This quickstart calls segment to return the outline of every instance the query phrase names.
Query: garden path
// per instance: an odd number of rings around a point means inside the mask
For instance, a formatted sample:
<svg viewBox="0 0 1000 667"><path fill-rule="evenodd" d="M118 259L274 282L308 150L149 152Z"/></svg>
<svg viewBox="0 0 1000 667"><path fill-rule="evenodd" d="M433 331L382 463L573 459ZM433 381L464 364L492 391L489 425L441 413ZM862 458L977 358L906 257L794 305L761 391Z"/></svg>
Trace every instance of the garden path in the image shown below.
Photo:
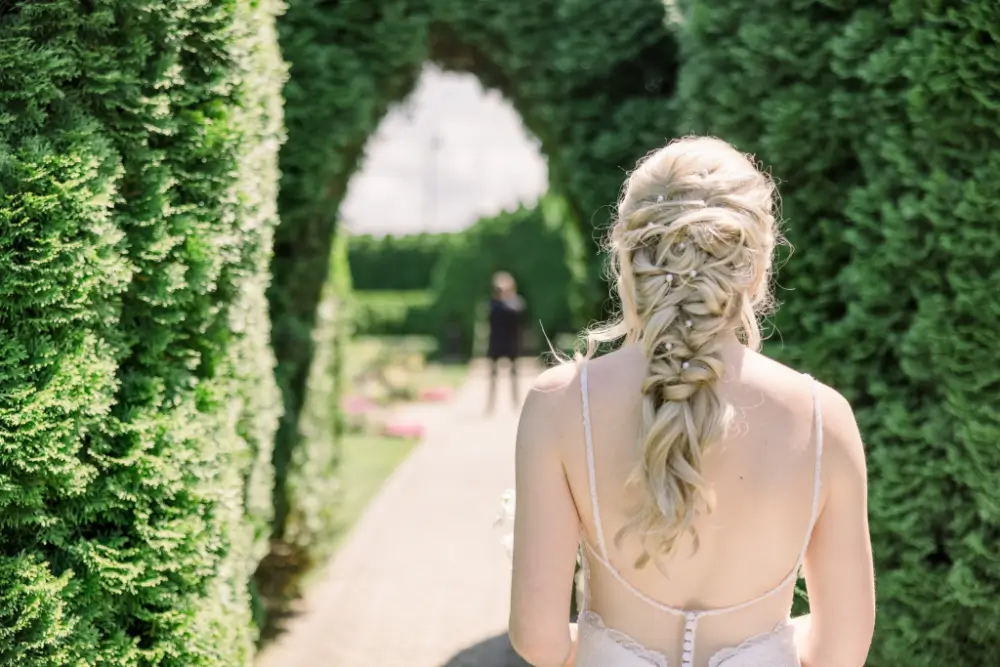
<svg viewBox="0 0 1000 667"><path fill-rule="evenodd" d="M425 439L392 474L333 559L287 621L284 632L259 655L256 667L525 667L510 647L506 631L509 604L510 560L501 543L502 532L494 525L502 492L513 486L513 455L518 409L511 407L503 375L494 416L484 416L488 374L484 364L474 364L465 385L448 404L409 406L404 416L420 420L427 428ZM525 363L521 382L526 385L538 370L531 362Z"/></svg>

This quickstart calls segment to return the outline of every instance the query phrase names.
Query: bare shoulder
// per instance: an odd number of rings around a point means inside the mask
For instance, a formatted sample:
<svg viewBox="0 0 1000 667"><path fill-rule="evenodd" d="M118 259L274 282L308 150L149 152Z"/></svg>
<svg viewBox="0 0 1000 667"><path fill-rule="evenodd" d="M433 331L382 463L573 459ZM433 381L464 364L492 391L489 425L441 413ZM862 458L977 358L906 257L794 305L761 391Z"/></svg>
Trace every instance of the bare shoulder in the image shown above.
<svg viewBox="0 0 1000 667"><path fill-rule="evenodd" d="M819 398L819 405L822 415L824 458L824 464L838 477L856 478L866 476L866 468L864 446L853 408L845 397L834 388L817 381Z"/></svg>
<svg viewBox="0 0 1000 667"><path fill-rule="evenodd" d="M540 374L534 381L532 387L532 393L549 393L565 391L572 384L579 374L579 365L572 362L565 362L547 369Z"/></svg>
<svg viewBox="0 0 1000 667"><path fill-rule="evenodd" d="M579 365L568 361L543 371L534 381L523 405L518 431L518 449L528 448L535 450L542 448L557 450L562 443L575 435L577 423L582 419L580 392Z"/></svg>
<svg viewBox="0 0 1000 667"><path fill-rule="evenodd" d="M817 380L808 378L799 371L758 353L749 353L745 370L750 382L768 394L772 399L789 406L795 406L798 414L809 415L803 410L812 409L812 383L816 387L820 417L822 421L823 463L827 475L856 477L865 475L865 458L863 445L853 410L847 399L837 390Z"/></svg>

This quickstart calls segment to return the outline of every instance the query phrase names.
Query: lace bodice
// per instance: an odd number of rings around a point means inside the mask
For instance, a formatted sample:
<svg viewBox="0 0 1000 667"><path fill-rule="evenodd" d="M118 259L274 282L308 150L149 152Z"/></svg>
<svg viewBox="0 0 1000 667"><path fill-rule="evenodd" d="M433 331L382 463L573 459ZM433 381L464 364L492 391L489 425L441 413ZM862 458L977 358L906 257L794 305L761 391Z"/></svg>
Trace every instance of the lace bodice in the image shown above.
<svg viewBox="0 0 1000 667"><path fill-rule="evenodd" d="M673 667L662 653L648 649L625 633L606 627L600 616L592 611L583 611L578 618L579 632L579 644L576 662L577 667ZM800 667L794 640L794 630L790 622L781 622L770 632L750 637L737 646L720 650L710 657L707 667Z"/></svg>

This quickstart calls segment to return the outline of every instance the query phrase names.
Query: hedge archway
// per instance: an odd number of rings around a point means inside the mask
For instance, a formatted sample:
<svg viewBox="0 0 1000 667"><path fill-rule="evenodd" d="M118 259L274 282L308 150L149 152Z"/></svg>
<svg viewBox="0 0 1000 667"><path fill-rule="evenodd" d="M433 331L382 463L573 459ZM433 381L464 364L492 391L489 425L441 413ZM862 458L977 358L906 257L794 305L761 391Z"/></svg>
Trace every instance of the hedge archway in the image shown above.
<svg viewBox="0 0 1000 667"><path fill-rule="evenodd" d="M280 23L283 52L291 67L291 79L285 90L288 139L281 154L280 224L275 241L270 298L274 346L286 409L274 450L276 536L303 543L302 526L322 521L295 501L294 479L321 467L330 454L301 439L301 417L316 346L317 307L327 276L339 205L366 143L391 105L403 99L412 89L425 62L432 61L446 69L469 72L510 99L548 158L551 185L564 195L587 238L605 222L626 168L672 133L671 99L676 69L675 46L662 0L642 0L621 5L543 0L516 4L463 2L456 0L379 0L331 3L303 0L292 2ZM308 400L331 405L335 398L310 395ZM336 436L327 433L314 442L329 443Z"/></svg>
<svg viewBox="0 0 1000 667"><path fill-rule="evenodd" d="M690 130L716 132L764 157L788 182L786 211L801 230L792 241L812 254L782 276L799 294L778 316L800 341L786 353L851 396L871 445L872 527L883 611L870 664L895 665L921 651L922 664L987 663L996 656L998 493L996 322L1000 321L994 214L1000 144L995 49L996 1L969 2L969 11L917 0L879 7L823 2L677 2L689 20L678 33L685 55L677 57L660 0L631 0L618 6L586 0L539 0L515 5L457 0L291 0L281 24L284 56L291 63L279 225L275 205L284 69L274 32L279 0L17 0L0 4L0 482L0 666L144 665L213 667L248 663L255 647L248 581L271 533L271 464L278 463L279 533L286 535L289 489L301 489L303 526L323 526L322 470L306 467L290 486L289 463L304 464L324 437L299 438L307 374L335 360L337 290L322 292L338 242L335 211L367 138L392 102L406 96L425 60L472 72L511 98L548 155L551 179L588 233L603 222L624 168L667 136ZM335 385L308 398L318 412L335 412ZM268 310L272 313L281 397L274 381ZM282 406L286 413L275 456L270 449ZM272 280L265 300L273 229L277 228ZM676 124L674 103L694 120Z"/></svg>

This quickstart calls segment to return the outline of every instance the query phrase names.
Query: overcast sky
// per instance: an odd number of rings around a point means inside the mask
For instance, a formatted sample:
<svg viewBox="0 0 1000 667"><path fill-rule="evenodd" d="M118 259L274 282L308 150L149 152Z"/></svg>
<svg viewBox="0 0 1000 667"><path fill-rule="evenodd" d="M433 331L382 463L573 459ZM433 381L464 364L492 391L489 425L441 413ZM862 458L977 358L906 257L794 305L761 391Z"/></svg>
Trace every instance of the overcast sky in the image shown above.
<svg viewBox="0 0 1000 667"><path fill-rule="evenodd" d="M473 75L443 72L428 65L411 97L389 113L367 144L365 158L350 183L340 214L348 228L358 233L397 234L461 230L482 217L517 207L520 202L533 203L547 190L547 166L534 138L523 126L518 114L498 92L485 90Z"/></svg>

